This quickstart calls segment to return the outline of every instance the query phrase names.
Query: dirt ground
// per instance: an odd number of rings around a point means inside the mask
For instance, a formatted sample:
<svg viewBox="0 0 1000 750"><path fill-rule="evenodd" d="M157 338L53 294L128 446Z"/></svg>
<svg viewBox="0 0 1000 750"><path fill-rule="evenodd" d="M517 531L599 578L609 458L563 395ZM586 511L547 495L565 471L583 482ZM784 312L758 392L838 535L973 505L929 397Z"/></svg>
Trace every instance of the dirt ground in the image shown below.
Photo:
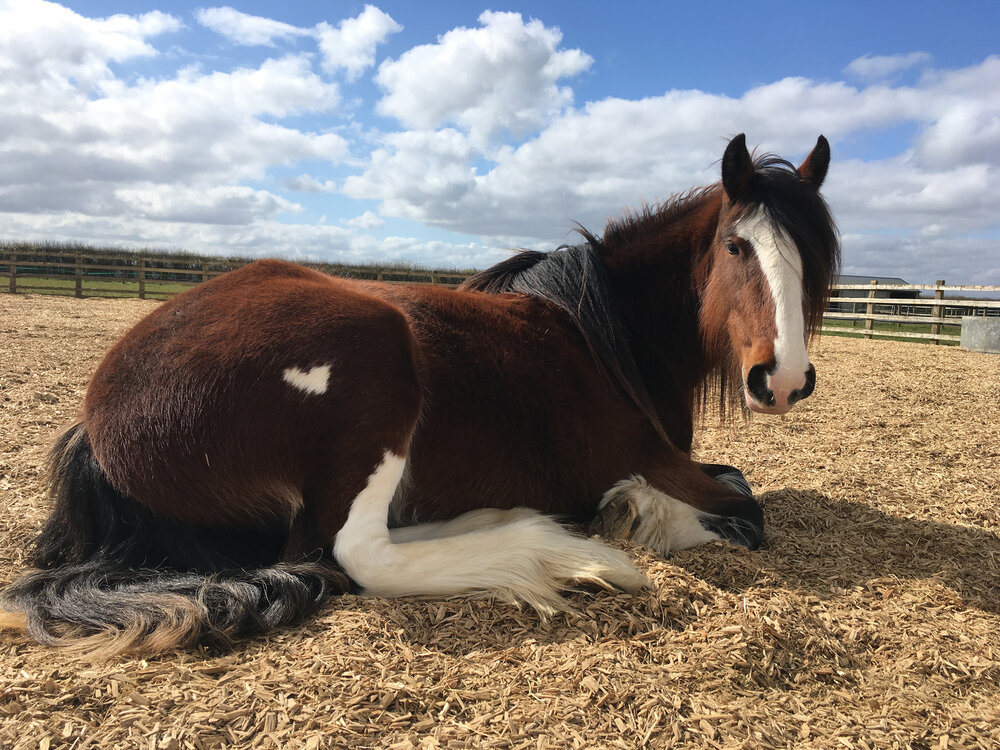
<svg viewBox="0 0 1000 750"><path fill-rule="evenodd" d="M80 663L6 633L0 635L0 747L180 750L184 748L484 747L549 748L651 747L1000 748L1000 357L926 345L825 338L814 346L818 391L790 415L729 427L708 423L699 432L697 456L742 467L762 499L768 525L767 545L755 553L720 542L659 559L638 547L627 548L654 580L656 589L642 595L573 594L574 612L542 623L533 612L488 602L337 598L304 626L251 642L229 653L191 652L103 664ZM41 465L50 440L77 415L89 374L114 340L156 302L0 295L0 585L14 579L23 568L27 545L47 512Z"/></svg>

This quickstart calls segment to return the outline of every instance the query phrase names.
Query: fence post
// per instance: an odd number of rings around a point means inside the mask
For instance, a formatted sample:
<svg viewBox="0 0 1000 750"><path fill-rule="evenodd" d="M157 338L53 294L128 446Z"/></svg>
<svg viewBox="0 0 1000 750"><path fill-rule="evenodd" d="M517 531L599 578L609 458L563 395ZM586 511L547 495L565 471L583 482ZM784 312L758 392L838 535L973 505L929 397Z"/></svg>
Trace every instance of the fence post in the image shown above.
<svg viewBox="0 0 1000 750"><path fill-rule="evenodd" d="M145 274L146 260L143 256L139 261L138 281L139 297L141 299L145 299Z"/></svg>
<svg viewBox="0 0 1000 750"><path fill-rule="evenodd" d="M12 294L16 293L16 277L17 273L16 258L17 253L12 250L10 255L9 272L9 290Z"/></svg>
<svg viewBox="0 0 1000 750"><path fill-rule="evenodd" d="M939 288L945 284L945 280L936 280L935 300L943 300L944 296L944 290ZM935 305L931 316L944 319L944 305ZM939 336L941 331L941 323L933 323L931 326L931 332L932 336ZM941 342L940 338L933 338L932 343L939 346Z"/></svg>
<svg viewBox="0 0 1000 750"><path fill-rule="evenodd" d="M82 254L78 252L75 255L75 296L78 298L82 298Z"/></svg>
<svg viewBox="0 0 1000 750"><path fill-rule="evenodd" d="M865 333L865 338L872 339L874 328L874 311L875 305L877 280L871 280L871 289L868 295L869 301L866 306Z"/></svg>

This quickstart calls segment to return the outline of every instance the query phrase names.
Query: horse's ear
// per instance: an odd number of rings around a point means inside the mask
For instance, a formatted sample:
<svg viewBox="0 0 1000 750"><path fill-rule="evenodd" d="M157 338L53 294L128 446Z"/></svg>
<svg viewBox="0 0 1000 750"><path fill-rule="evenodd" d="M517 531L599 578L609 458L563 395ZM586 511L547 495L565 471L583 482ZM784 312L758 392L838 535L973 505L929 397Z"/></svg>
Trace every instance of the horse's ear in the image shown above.
<svg viewBox="0 0 1000 750"><path fill-rule="evenodd" d="M828 171L830 159L830 147L826 138L820 134L813 150L797 170L801 177L812 184L818 190L822 184Z"/></svg>
<svg viewBox="0 0 1000 750"><path fill-rule="evenodd" d="M735 202L740 198L747 186L753 173L753 167L750 155L747 149L745 135L740 133L730 141L722 159L722 182L725 191L730 200Z"/></svg>

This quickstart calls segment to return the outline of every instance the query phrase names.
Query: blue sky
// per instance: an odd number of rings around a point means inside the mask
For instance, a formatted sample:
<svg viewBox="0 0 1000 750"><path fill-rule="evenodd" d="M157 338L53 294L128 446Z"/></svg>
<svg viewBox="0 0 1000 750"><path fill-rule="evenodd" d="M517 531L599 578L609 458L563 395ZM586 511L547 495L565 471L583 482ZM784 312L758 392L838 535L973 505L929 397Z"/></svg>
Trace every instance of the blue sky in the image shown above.
<svg viewBox="0 0 1000 750"><path fill-rule="evenodd" d="M1000 224L995 206L1000 189L1000 4L992 2L765 3L555 2L525 4L241 2L226 6L201 3L0 1L0 196L0 236L356 262L402 260L437 267L482 267L505 257L510 246L552 247L568 239L575 220L595 230L621 211L715 179L727 138L741 131L760 148L799 161L823 132L832 142L833 162L825 191L843 236L845 271L960 283L1000 284Z"/></svg>

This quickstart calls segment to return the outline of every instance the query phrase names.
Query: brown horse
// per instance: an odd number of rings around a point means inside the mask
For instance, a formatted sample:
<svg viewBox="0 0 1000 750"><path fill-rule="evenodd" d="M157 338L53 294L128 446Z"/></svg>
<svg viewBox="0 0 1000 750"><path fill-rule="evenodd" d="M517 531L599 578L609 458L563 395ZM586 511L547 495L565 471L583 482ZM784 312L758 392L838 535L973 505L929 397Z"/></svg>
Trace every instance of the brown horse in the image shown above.
<svg viewBox="0 0 1000 750"><path fill-rule="evenodd" d="M197 643L222 643L300 620L331 594L360 590L381 596L485 595L528 603L544 614L565 606L561 592L577 580L634 590L647 582L624 553L573 532L594 519L602 502L626 500L637 515L627 532L662 552L722 537L755 548L763 538L763 512L735 470L691 461L693 411L719 394L719 404L779 415L810 394L816 378L805 345L825 306L840 253L835 228L818 190L829 166L829 147L823 136L799 169L773 156L751 158L742 135L730 141L722 161L722 182L609 224L601 239L582 230L585 243L548 253L524 252L471 278L460 290L347 281L283 262L262 260L197 287L158 307L111 349L91 380L81 421L60 437L52 457L53 513L38 538L32 561L38 567L4 591L5 623L23 626L39 642L101 653L150 653Z"/></svg>

